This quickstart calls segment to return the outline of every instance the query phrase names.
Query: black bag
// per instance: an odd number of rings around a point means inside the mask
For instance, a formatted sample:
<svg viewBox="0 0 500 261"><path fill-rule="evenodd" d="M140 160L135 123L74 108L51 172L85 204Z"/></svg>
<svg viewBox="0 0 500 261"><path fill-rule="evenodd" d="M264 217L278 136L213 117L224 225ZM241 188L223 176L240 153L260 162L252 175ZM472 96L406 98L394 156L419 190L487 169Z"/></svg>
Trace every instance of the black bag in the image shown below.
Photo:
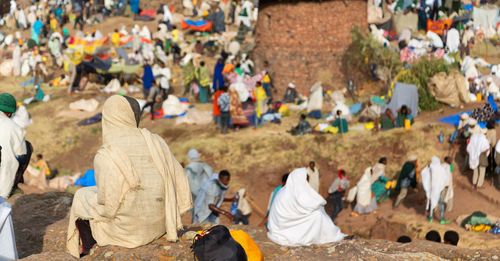
<svg viewBox="0 0 500 261"><path fill-rule="evenodd" d="M201 234L196 235L193 241L194 241L191 247L195 256L195 260L202 261L246 261L247 257L245 252L241 245L232 238L229 231L225 226L217 225L205 231Z"/></svg>

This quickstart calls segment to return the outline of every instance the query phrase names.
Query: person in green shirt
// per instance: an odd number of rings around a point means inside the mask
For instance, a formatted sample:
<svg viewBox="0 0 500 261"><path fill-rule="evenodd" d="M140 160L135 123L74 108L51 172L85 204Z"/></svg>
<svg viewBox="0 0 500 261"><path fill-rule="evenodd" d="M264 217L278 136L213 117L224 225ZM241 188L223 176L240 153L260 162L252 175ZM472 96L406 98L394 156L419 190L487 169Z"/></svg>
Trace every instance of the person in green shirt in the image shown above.
<svg viewBox="0 0 500 261"><path fill-rule="evenodd" d="M338 109L336 113L337 115L336 119L332 125L333 127L337 127L338 129L338 133L342 134L343 133L347 133L348 131L348 124L345 118L342 117L342 111Z"/></svg>
<svg viewBox="0 0 500 261"><path fill-rule="evenodd" d="M406 105L402 105L400 109L398 111L396 122L397 126L395 127L404 127L405 125L405 120L408 119L411 121L411 124L415 123L411 114L411 111Z"/></svg>
<svg viewBox="0 0 500 261"><path fill-rule="evenodd" d="M208 90L210 87L210 82L211 80L204 61L200 61L200 68L199 66L196 70L196 79L199 85L199 93L200 103L207 103L208 101Z"/></svg>
<svg viewBox="0 0 500 261"><path fill-rule="evenodd" d="M391 129L395 127L395 118L392 114L391 110L390 109L386 109L385 113L381 116L381 129L383 130L387 130Z"/></svg>

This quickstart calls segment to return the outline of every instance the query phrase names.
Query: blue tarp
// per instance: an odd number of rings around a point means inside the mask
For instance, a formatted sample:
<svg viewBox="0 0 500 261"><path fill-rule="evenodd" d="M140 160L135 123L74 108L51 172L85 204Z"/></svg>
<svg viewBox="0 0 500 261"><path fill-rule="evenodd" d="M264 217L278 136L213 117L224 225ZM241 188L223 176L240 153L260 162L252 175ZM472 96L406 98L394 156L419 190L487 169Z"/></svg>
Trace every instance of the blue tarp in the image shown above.
<svg viewBox="0 0 500 261"><path fill-rule="evenodd" d="M471 111L464 111L466 112L462 112L444 117L437 120L439 122L440 122L452 125L456 127L458 127L458 125L460 121L460 116L462 113L466 113L470 115ZM495 112L499 109L497 105L494 101L493 96L490 94L488 97L488 101ZM479 124L481 128L485 128L486 126L486 122L479 122ZM500 124L500 120L495 123Z"/></svg>
<svg viewBox="0 0 500 261"><path fill-rule="evenodd" d="M80 186L87 187L92 186L96 186L95 175L94 170L92 169L90 169L86 171L84 175L76 180L75 185Z"/></svg>

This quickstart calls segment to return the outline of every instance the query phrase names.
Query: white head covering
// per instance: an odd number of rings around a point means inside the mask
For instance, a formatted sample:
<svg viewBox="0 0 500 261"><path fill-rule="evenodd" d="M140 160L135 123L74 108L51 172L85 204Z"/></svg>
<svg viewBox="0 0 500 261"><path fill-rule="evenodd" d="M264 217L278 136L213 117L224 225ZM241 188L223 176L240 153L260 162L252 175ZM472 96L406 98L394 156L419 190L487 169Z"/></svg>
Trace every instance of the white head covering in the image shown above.
<svg viewBox="0 0 500 261"><path fill-rule="evenodd" d="M447 183L448 176L447 175L446 169L444 169L438 157L432 156L430 165L425 168L422 172L422 182L424 189L426 193L427 201L427 207L428 209L430 204L430 211L433 211L435 207L436 207L442 192L445 187Z"/></svg>
<svg viewBox="0 0 500 261"><path fill-rule="evenodd" d="M489 150L490 146L488 141L485 135L483 134L475 134L470 138L470 142L467 146L467 151L469 155L469 167L472 169L476 169L479 165L479 160L480 154L484 152ZM486 154L489 155L489 152Z"/></svg>
<svg viewBox="0 0 500 261"><path fill-rule="evenodd" d="M408 158L408 161L412 162L410 161L416 161L418 159L417 155L413 154L414 155L410 155Z"/></svg>
<svg viewBox="0 0 500 261"><path fill-rule="evenodd" d="M278 192L271 206L269 214L269 227L268 238L274 242L281 245L294 246L317 244L323 244L343 240L345 235L341 233L339 228L334 225L330 217L325 213L324 208L326 201L311 187L307 181L307 172L306 168L299 168L291 172L284 187Z"/></svg>
<svg viewBox="0 0 500 261"><path fill-rule="evenodd" d="M366 168L363 175L356 185L357 189L357 193L356 197L357 199L357 203L361 205L362 207L366 207L370 205L371 199L371 179L372 169L373 168L370 167Z"/></svg>
<svg viewBox="0 0 500 261"><path fill-rule="evenodd" d="M473 118L469 118L468 123L470 124L468 125L475 126L477 124L477 120Z"/></svg>
<svg viewBox="0 0 500 261"><path fill-rule="evenodd" d="M188 152L188 156L190 160L191 161L195 161L200 160L200 156L198 151L195 149L190 149Z"/></svg>
<svg viewBox="0 0 500 261"><path fill-rule="evenodd" d="M461 120L465 121L469 119L469 115L466 113L462 113L460 116Z"/></svg>
<svg viewBox="0 0 500 261"><path fill-rule="evenodd" d="M288 85L289 88L295 89L295 85L294 84L290 82Z"/></svg>

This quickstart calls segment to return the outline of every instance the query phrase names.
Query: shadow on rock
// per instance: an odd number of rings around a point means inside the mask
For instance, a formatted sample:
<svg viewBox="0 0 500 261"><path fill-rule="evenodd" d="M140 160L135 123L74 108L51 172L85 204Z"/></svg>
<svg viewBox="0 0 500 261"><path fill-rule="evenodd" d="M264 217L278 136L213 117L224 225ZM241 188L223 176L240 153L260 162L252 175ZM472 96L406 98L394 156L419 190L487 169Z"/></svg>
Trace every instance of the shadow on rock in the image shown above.
<svg viewBox="0 0 500 261"><path fill-rule="evenodd" d="M44 194L38 194L24 195L18 198L13 205L12 215L19 258L23 258L28 256L50 250L46 248L58 248L65 247L66 230L62 228L65 224L60 224L62 231L55 233L51 233L50 237L46 237L48 227L58 221L63 219L68 215L72 202L72 195L64 192L49 192Z"/></svg>

